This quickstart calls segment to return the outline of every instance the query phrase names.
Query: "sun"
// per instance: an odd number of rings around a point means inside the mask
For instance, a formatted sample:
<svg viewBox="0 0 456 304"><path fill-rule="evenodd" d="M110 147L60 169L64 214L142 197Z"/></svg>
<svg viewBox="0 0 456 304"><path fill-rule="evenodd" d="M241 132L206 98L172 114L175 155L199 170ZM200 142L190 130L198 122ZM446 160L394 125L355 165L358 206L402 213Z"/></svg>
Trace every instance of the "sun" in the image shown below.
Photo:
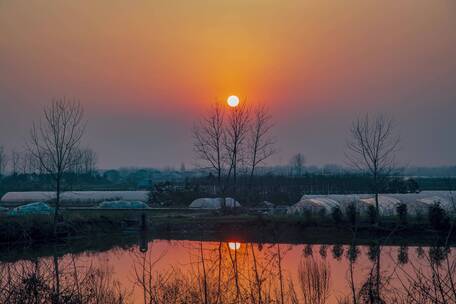
<svg viewBox="0 0 456 304"><path fill-rule="evenodd" d="M240 101L238 97L234 95L232 95L227 98L227 103L230 107L234 107L233 108L238 106Z"/></svg>

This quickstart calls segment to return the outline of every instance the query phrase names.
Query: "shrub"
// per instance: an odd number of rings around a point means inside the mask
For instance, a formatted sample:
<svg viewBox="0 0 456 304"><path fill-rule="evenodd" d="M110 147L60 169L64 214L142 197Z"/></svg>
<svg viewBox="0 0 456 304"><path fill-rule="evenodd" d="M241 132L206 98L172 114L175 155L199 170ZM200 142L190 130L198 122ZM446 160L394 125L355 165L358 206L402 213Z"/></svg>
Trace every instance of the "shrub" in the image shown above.
<svg viewBox="0 0 456 304"><path fill-rule="evenodd" d="M340 224L342 221L342 212L340 208L341 207L334 207L331 212L331 216L333 220L336 224Z"/></svg>
<svg viewBox="0 0 456 304"><path fill-rule="evenodd" d="M422 211L421 210L417 210L415 216L415 220L418 222L423 222L424 220L424 216Z"/></svg>
<svg viewBox="0 0 456 304"><path fill-rule="evenodd" d="M314 222L313 215L311 210L304 210L303 214L304 216L305 221L308 223L312 223Z"/></svg>
<svg viewBox="0 0 456 304"><path fill-rule="evenodd" d="M399 223L401 225L406 226L407 224L407 216L408 214L407 205L403 203L401 203L397 205L396 209L398 217Z"/></svg>
<svg viewBox="0 0 456 304"><path fill-rule="evenodd" d="M376 223L377 215L377 211L375 206L371 205L369 205L367 210L367 214L369 219L370 224L374 224Z"/></svg>
<svg viewBox="0 0 456 304"><path fill-rule="evenodd" d="M184 186L180 186L173 184L169 182L164 182L153 185L149 195L149 203L155 205L168 207L171 206L187 206L194 200L201 197L207 196L205 192L197 185L189 184L185 184Z"/></svg>
<svg viewBox="0 0 456 304"><path fill-rule="evenodd" d="M446 212L441 206L439 202L435 202L432 206L429 207L428 217L429 221L430 224L433 229L441 231L444 230L448 229L450 225L450 221L448 216Z"/></svg>
<svg viewBox="0 0 456 304"><path fill-rule="evenodd" d="M355 203L351 203L347 208L347 210L346 211L348 220L351 224L352 225L356 225L358 214L357 214L358 212Z"/></svg>
<svg viewBox="0 0 456 304"><path fill-rule="evenodd" d="M318 217L320 220L324 220L326 217L326 209L320 209L318 212Z"/></svg>

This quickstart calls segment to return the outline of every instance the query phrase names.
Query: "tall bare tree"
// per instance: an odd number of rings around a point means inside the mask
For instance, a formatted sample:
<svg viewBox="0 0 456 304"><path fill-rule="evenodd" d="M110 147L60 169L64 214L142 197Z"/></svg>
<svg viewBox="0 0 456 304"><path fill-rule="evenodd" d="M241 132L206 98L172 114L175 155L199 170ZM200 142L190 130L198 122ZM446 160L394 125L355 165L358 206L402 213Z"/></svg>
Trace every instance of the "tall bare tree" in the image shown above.
<svg viewBox="0 0 456 304"><path fill-rule="evenodd" d="M11 161L11 166L12 174L14 175L18 174L19 170L20 160L21 157L19 152L15 150L14 149L11 153L10 159Z"/></svg>
<svg viewBox="0 0 456 304"><path fill-rule="evenodd" d="M376 217L378 222L379 208L379 203L378 198L381 188L387 177L391 174L395 167L395 155L398 149L399 142L399 138L395 133L393 120L380 115L372 119L367 114L364 118L360 118L353 122L350 132L350 137L347 143L348 151L346 155L348 160L352 166L368 174L372 177L372 187L375 197Z"/></svg>
<svg viewBox="0 0 456 304"><path fill-rule="evenodd" d="M259 105L254 110L250 129L250 133L248 145L250 176L251 183L257 166L264 162L274 154L274 141L271 133L273 125L271 116L265 105Z"/></svg>
<svg viewBox="0 0 456 304"><path fill-rule="evenodd" d="M297 176L302 176L303 170L304 172L305 156L301 153L297 153L292 157L290 161L291 173Z"/></svg>
<svg viewBox="0 0 456 304"><path fill-rule="evenodd" d="M18 153L18 159L17 168L19 168L19 172L22 174L30 174L39 171L40 167L39 163L38 162L34 156L28 151L23 151Z"/></svg>
<svg viewBox="0 0 456 304"><path fill-rule="evenodd" d="M224 148L223 144L224 132L224 124L225 114L222 106L219 102L213 103L213 105L209 113L196 124L193 129L194 145L194 149L199 159L204 162L204 164L215 172L219 186L220 186L224 167Z"/></svg>
<svg viewBox="0 0 456 304"><path fill-rule="evenodd" d="M80 160L78 162L73 164L73 169L72 167L70 171L71 171L78 174L93 174L96 170L97 160L98 160L96 152L89 148L80 148L82 149L78 149L74 152L75 154L75 159L76 159Z"/></svg>
<svg viewBox="0 0 456 304"><path fill-rule="evenodd" d="M229 164L228 179L232 173L233 178L233 183L236 187L236 183L239 167L243 160L243 154L245 151L250 119L250 111L246 102L241 102L238 106L231 108L228 117L224 140L224 144L227 154Z"/></svg>
<svg viewBox="0 0 456 304"><path fill-rule="evenodd" d="M82 150L82 160L83 172L86 174L94 174L94 173L97 169L97 167L98 157L96 152L89 148L86 148Z"/></svg>
<svg viewBox="0 0 456 304"><path fill-rule="evenodd" d="M6 169L8 161L7 156L5 150L3 146L0 146L0 177L5 174Z"/></svg>
<svg viewBox="0 0 456 304"><path fill-rule="evenodd" d="M83 109L81 104L76 101L71 101L64 98L55 100L43 109L44 118L37 123L34 123L31 130L30 141L27 148L38 162L41 168L52 177L55 183L55 189L56 195L54 221L54 232L56 232L56 226L60 204L60 198L64 174L70 170L76 163L80 162L79 153L77 153L85 128L85 124L83 121Z"/></svg>

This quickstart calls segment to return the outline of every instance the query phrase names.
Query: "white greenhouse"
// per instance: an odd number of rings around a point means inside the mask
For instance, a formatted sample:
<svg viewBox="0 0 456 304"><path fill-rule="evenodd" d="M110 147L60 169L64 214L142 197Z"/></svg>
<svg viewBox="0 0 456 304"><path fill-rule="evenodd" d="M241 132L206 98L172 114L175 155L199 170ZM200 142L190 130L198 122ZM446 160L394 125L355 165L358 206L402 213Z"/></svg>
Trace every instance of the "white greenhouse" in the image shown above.
<svg viewBox="0 0 456 304"><path fill-rule="evenodd" d="M385 194L379 195L379 206L381 215L391 216L397 213L396 208L400 203L404 203L407 207L409 214L413 215L422 214L426 214L430 206L437 202L448 212L456 212L456 196L452 196L449 192L443 191L425 191L418 193L396 194ZM313 212L317 212L322 209L329 211L337 204L343 211L351 204L355 204L361 214L366 214L367 210L370 206L375 206L375 197L371 194L336 194L334 195L304 195L298 203L288 208L288 214L301 213L305 210L309 210Z"/></svg>
<svg viewBox="0 0 456 304"><path fill-rule="evenodd" d="M333 199L326 197L317 197L315 198L308 198L304 199L299 202L288 208L287 214L302 214L306 211L311 211L309 212L316 213L321 212L330 213L334 207L335 208L340 207L340 203Z"/></svg>
<svg viewBox="0 0 456 304"><path fill-rule="evenodd" d="M220 209L224 206L227 208L241 207L240 203L235 200L235 199L229 197L227 198L199 198L193 201L189 206L189 208L215 209Z"/></svg>
<svg viewBox="0 0 456 304"><path fill-rule="evenodd" d="M94 205L101 202L111 200L139 201L143 202L147 202L149 193L148 191L69 191L61 193L61 204L65 206L81 206ZM56 198L56 192L45 192L31 191L29 192L7 192L1 199L1 204L5 206L10 205L18 205L27 203L40 201L45 202L53 202Z"/></svg>
<svg viewBox="0 0 456 304"><path fill-rule="evenodd" d="M29 215L49 215L53 213L54 212L54 208L50 207L50 206L43 202L33 202L35 203L31 203L17 207L9 211L8 215L12 216Z"/></svg>
<svg viewBox="0 0 456 304"><path fill-rule="evenodd" d="M105 201L99 204L97 208L106 209L146 209L150 208L148 205L143 202L139 201L128 201L118 200L116 201Z"/></svg>

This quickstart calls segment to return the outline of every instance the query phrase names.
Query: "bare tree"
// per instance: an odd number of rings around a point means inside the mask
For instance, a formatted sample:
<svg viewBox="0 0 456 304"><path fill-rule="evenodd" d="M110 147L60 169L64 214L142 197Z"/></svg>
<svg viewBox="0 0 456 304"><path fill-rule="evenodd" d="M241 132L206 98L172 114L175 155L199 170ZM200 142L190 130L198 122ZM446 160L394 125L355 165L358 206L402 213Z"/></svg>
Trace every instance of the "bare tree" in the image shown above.
<svg viewBox="0 0 456 304"><path fill-rule="evenodd" d="M303 154L299 153L298 153L292 157L290 161L290 165L292 173L293 175L293 173L297 176L302 176L303 170L304 172L305 157Z"/></svg>
<svg viewBox="0 0 456 304"><path fill-rule="evenodd" d="M81 148L83 149L78 149L74 152L75 154L75 159L78 159L79 161L73 164L73 169L72 167L70 171L80 174L93 174L96 170L97 159L97 155L92 149L88 148Z"/></svg>
<svg viewBox="0 0 456 304"><path fill-rule="evenodd" d="M6 169L8 160L7 157L6 153L3 146L0 146L0 177L5 174Z"/></svg>
<svg viewBox="0 0 456 304"><path fill-rule="evenodd" d="M11 165L10 166L12 175L22 174L41 173L42 171L40 165L38 161L30 151L19 151L14 150L11 152L10 161Z"/></svg>
<svg viewBox="0 0 456 304"><path fill-rule="evenodd" d="M372 120L367 114L363 119L357 119L353 124L350 131L350 138L347 144L348 152L346 155L348 160L352 166L368 174L372 177L372 187L375 195L376 215L378 222L379 208L378 196L381 189L381 185L385 182L385 178L389 176L395 167L395 153L398 151L399 139L394 132L394 125L393 121L382 116L378 116Z"/></svg>
<svg viewBox="0 0 456 304"><path fill-rule="evenodd" d="M19 173L20 157L21 159L20 153L15 150L14 149L11 153L11 166L12 174L15 175Z"/></svg>
<svg viewBox="0 0 456 304"><path fill-rule="evenodd" d="M258 165L259 165L265 161L274 154L274 142L272 138L271 132L273 125L272 121L272 117L267 109L264 105L260 105L255 108L253 114L253 120L250 127L249 148L248 146L249 154L250 176L251 183L256 169Z"/></svg>
<svg viewBox="0 0 456 304"><path fill-rule="evenodd" d="M54 223L54 232L56 232L56 226L60 202L60 196L62 189L62 183L65 173L69 171L76 163L80 162L79 154L74 152L78 151L80 142L84 133L85 125L83 121L83 109L81 104L76 101L72 101L62 98L53 101L50 105L45 107L43 113L45 118L34 124L31 131L30 141L27 148L39 163L41 168L52 177L55 183L56 200L55 204Z"/></svg>
<svg viewBox="0 0 456 304"><path fill-rule="evenodd" d="M194 149L199 159L204 162L206 166L213 170L216 174L219 186L220 186L223 170L224 154L223 150L224 126L224 111L221 103L215 102L209 113L196 124L193 129L194 145Z"/></svg>
<svg viewBox="0 0 456 304"><path fill-rule="evenodd" d="M20 173L25 175L26 174L30 174L40 170L40 166L38 162L34 156L28 151L18 152L18 162L16 165L19 170Z"/></svg>
<svg viewBox="0 0 456 304"><path fill-rule="evenodd" d="M224 140L224 145L227 152L229 164L228 179L232 173L233 178L233 183L236 187L236 182L239 166L243 162L242 156L245 151L250 119L250 112L247 104L244 102L238 105L237 107L231 108L228 118Z"/></svg>
<svg viewBox="0 0 456 304"><path fill-rule="evenodd" d="M82 159L83 169L84 173L89 174L93 174L97 169L97 167L98 157L96 152L89 148L87 148L83 150Z"/></svg>

